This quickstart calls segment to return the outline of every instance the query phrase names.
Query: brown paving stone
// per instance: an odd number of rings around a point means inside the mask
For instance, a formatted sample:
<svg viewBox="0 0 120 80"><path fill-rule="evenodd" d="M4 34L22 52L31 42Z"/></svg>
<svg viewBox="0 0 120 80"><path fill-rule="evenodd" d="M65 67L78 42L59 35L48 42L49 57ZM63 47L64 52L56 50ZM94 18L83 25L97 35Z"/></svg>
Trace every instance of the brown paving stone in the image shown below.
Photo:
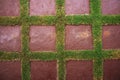
<svg viewBox="0 0 120 80"><path fill-rule="evenodd" d="M66 13L67 15L76 14L89 14L90 11L89 6L89 0L65 0L65 5Z"/></svg>
<svg viewBox="0 0 120 80"><path fill-rule="evenodd" d="M19 61L0 61L0 80L21 80L21 65Z"/></svg>
<svg viewBox="0 0 120 80"><path fill-rule="evenodd" d="M105 60L104 63L104 80L120 80L120 59L116 60Z"/></svg>
<svg viewBox="0 0 120 80"><path fill-rule="evenodd" d="M92 61L86 61L88 60L81 61L73 60L69 60L71 61L67 61L66 72L66 80L93 80L93 67L92 69L93 65Z"/></svg>
<svg viewBox="0 0 120 80"><path fill-rule="evenodd" d="M120 49L120 26L110 25L112 26L107 25L109 26L103 26L103 34L102 32L103 36L103 44L102 42L103 46L103 49Z"/></svg>
<svg viewBox="0 0 120 80"><path fill-rule="evenodd" d="M32 26L30 29L30 50L33 51L55 51L55 46L56 40L55 39L56 35L55 28L54 26Z"/></svg>
<svg viewBox="0 0 120 80"><path fill-rule="evenodd" d="M0 0L0 16L19 16L20 14L20 1L18 0Z"/></svg>
<svg viewBox="0 0 120 80"><path fill-rule="evenodd" d="M14 51L20 51L21 49L21 45L20 32L20 27L18 26L0 26L0 51L11 51L9 52Z"/></svg>
<svg viewBox="0 0 120 80"><path fill-rule="evenodd" d="M86 25L82 25L78 26L66 26L65 30L66 28L66 34L65 49L68 50L82 50L89 49L93 49L92 37L91 32L91 27Z"/></svg>
<svg viewBox="0 0 120 80"><path fill-rule="evenodd" d="M55 2L57 1L53 0L30 0L30 14L31 16L35 16L36 14L36 16L43 15L55 15L56 11L56 7L55 4L56 6Z"/></svg>
<svg viewBox="0 0 120 80"><path fill-rule="evenodd" d="M32 61L31 64L31 80L57 80L57 68L56 61Z"/></svg>
<svg viewBox="0 0 120 80"><path fill-rule="evenodd" d="M109 13L109 15L116 14L120 14L120 0L102 0L102 12L104 15L108 15Z"/></svg>

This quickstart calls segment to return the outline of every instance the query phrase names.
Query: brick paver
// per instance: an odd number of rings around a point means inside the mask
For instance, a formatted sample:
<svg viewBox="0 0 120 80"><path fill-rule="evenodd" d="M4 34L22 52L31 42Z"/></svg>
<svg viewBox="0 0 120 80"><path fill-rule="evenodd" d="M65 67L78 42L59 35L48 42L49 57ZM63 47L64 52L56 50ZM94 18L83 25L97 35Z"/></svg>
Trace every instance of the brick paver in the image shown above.
<svg viewBox="0 0 120 80"><path fill-rule="evenodd" d="M92 36L91 31L91 27L87 25L82 25L78 26L66 26L65 30L66 32L65 38L66 36L65 45L65 49L68 50L82 50L93 49Z"/></svg>
<svg viewBox="0 0 120 80"><path fill-rule="evenodd" d="M20 1L18 0L0 0L0 16L19 16L20 14Z"/></svg>
<svg viewBox="0 0 120 80"><path fill-rule="evenodd" d="M30 50L33 51L55 51L55 50L56 38L55 40L56 36L55 27L53 26L31 26L30 31Z"/></svg>
<svg viewBox="0 0 120 80"><path fill-rule="evenodd" d="M21 65L19 61L0 61L0 80L21 80L22 79L21 76Z"/></svg>
<svg viewBox="0 0 120 80"><path fill-rule="evenodd" d="M118 25L109 25L107 26L103 26L103 42L102 40L103 44L103 49L120 49L120 26Z"/></svg>
<svg viewBox="0 0 120 80"><path fill-rule="evenodd" d="M82 60L78 61L74 60L69 60L71 61L67 61L66 68L66 80L93 80L93 65L92 61L83 60L82 62Z"/></svg>
<svg viewBox="0 0 120 80"><path fill-rule="evenodd" d="M55 15L56 11L56 6L55 2L57 1L54 0L30 0L30 14L31 16L35 16L48 15Z"/></svg>
<svg viewBox="0 0 120 80"><path fill-rule="evenodd" d="M101 0L102 4L101 2L102 6L102 13L105 15L109 15L120 14L120 0Z"/></svg>
<svg viewBox="0 0 120 80"><path fill-rule="evenodd" d="M114 60L105 60L104 63L104 80L120 80L120 59L116 60L118 59Z"/></svg>
<svg viewBox="0 0 120 80"><path fill-rule="evenodd" d="M78 14L89 14L90 12L89 4L89 0L65 0L65 10L67 15Z"/></svg>
<svg viewBox="0 0 120 80"><path fill-rule="evenodd" d="M9 52L16 51L21 51L21 35L20 37L21 33L20 28L19 26L0 26L0 50L3 51L11 51Z"/></svg>
<svg viewBox="0 0 120 80"><path fill-rule="evenodd" d="M31 64L31 80L57 80L57 68L56 61L45 61L47 62L43 61L32 61Z"/></svg>

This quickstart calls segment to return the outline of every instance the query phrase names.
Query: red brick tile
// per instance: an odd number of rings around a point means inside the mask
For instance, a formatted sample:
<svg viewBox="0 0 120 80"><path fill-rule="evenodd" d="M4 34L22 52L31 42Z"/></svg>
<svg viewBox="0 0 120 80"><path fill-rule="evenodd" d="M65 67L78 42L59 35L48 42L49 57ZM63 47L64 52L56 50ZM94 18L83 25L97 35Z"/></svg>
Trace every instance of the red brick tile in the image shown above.
<svg viewBox="0 0 120 80"><path fill-rule="evenodd" d="M19 16L20 14L20 1L18 0L0 0L0 16Z"/></svg>
<svg viewBox="0 0 120 80"><path fill-rule="evenodd" d="M20 35L21 31L20 33L20 27L18 26L0 26L0 50L3 51L11 51L9 52L14 51L20 51L21 49L21 42Z"/></svg>
<svg viewBox="0 0 120 80"><path fill-rule="evenodd" d="M32 26L30 29L30 50L33 51L55 51L55 47L56 41L55 37L56 37L55 27L53 26Z"/></svg>
<svg viewBox="0 0 120 80"><path fill-rule="evenodd" d="M70 60L71 61L67 61L67 64L66 69L67 67L66 72L66 80L93 80L93 65L92 61L86 61L88 60L84 61Z"/></svg>
<svg viewBox="0 0 120 80"><path fill-rule="evenodd" d="M102 13L105 15L120 14L120 0L102 0Z"/></svg>
<svg viewBox="0 0 120 80"><path fill-rule="evenodd" d="M103 32L102 35L103 33L102 39L103 37L102 41L103 40L102 42L103 46L103 49L120 49L120 26L110 25L112 26L107 25L109 26L103 26Z"/></svg>
<svg viewBox="0 0 120 80"><path fill-rule="evenodd" d="M0 61L0 80L21 80L21 65L19 61Z"/></svg>
<svg viewBox="0 0 120 80"><path fill-rule="evenodd" d="M66 26L65 30L66 28L66 34L65 49L68 50L82 50L89 49L93 49L92 37L91 32L91 27L89 26L83 25L79 25L81 26Z"/></svg>
<svg viewBox="0 0 120 80"><path fill-rule="evenodd" d="M104 63L104 80L120 80L120 59L116 60L105 60Z"/></svg>
<svg viewBox="0 0 120 80"><path fill-rule="evenodd" d="M76 14L89 14L90 11L89 6L89 0L65 0L65 5L66 13L67 15Z"/></svg>
<svg viewBox="0 0 120 80"><path fill-rule="evenodd" d="M30 14L31 16L35 16L36 14L36 16L43 15L55 15L56 11L56 7L55 4L56 6L55 2L57 1L53 0L30 0Z"/></svg>
<svg viewBox="0 0 120 80"><path fill-rule="evenodd" d="M56 61L32 61L31 64L31 80L57 80L57 68Z"/></svg>

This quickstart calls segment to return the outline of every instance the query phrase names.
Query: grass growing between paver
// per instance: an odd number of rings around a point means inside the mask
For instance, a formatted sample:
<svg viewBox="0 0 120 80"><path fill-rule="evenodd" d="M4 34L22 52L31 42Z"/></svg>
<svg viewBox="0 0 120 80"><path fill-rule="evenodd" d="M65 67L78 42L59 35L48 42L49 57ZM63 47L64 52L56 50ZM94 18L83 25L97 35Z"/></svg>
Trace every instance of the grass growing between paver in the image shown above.
<svg viewBox="0 0 120 80"><path fill-rule="evenodd" d="M22 37L21 35L22 41L22 50L20 53L14 52L15 53L9 52L0 52L0 60L21 60L22 64L22 80L30 80L30 61L33 60L42 60L46 61L53 60L57 60L58 62L58 80L65 80L65 66L66 60L71 60L69 59L78 60L93 60L94 64L93 69L94 70L93 72L94 80L101 80L103 77L103 60L106 59L116 59L120 58L120 50L103 50L102 47L102 25L110 24L119 25L120 25L120 15L116 15L106 16L102 15L101 10L101 0L90 0L90 14L88 15L78 15L66 16L65 13L65 0L56 0L56 15L54 16L29 16L29 0L20 0L21 7L20 8L20 17L0 17L0 25L20 25L21 27ZM88 24L92 26L92 32L94 48L93 50L88 50L78 51L76 50L72 51L64 50L65 38L65 26L68 25L80 25L83 24ZM31 52L29 48L29 34L30 26L33 25L52 25L56 26L56 48L56 52Z"/></svg>

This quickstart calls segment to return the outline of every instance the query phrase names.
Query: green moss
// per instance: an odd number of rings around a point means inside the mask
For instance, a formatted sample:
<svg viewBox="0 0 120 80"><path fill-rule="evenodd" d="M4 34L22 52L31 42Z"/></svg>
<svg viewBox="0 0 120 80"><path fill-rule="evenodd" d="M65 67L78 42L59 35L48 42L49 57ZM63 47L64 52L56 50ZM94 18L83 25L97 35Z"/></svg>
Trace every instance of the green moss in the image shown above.
<svg viewBox="0 0 120 80"><path fill-rule="evenodd" d="M10 26L15 25L21 25L21 21L19 17L11 17L13 18L9 17L0 17L0 26L3 26L12 25Z"/></svg>
<svg viewBox="0 0 120 80"><path fill-rule="evenodd" d="M0 55L0 60L17 60L21 58L21 57L20 53L14 52L15 53L7 52L8 53L4 52Z"/></svg>
<svg viewBox="0 0 120 80"><path fill-rule="evenodd" d="M30 63L29 59L25 58L23 58L21 64L22 62L22 80L31 80L30 77Z"/></svg>
<svg viewBox="0 0 120 80"><path fill-rule="evenodd" d="M103 63L102 59L98 58L99 59L94 60L94 70L93 68L94 74L94 80L102 80L103 73L103 69L102 65L103 67Z"/></svg>
<svg viewBox="0 0 120 80"><path fill-rule="evenodd" d="M102 16L102 23L103 25L112 24L120 24L120 15L115 16L113 15L111 16Z"/></svg>
<svg viewBox="0 0 120 80"><path fill-rule="evenodd" d="M65 62L63 58L59 58L58 65L58 80L65 80Z"/></svg>
<svg viewBox="0 0 120 80"><path fill-rule="evenodd" d="M87 24L91 24L93 20L91 16L87 15L82 15L84 16L78 15L76 16L66 16L66 24L69 25L74 25Z"/></svg>

